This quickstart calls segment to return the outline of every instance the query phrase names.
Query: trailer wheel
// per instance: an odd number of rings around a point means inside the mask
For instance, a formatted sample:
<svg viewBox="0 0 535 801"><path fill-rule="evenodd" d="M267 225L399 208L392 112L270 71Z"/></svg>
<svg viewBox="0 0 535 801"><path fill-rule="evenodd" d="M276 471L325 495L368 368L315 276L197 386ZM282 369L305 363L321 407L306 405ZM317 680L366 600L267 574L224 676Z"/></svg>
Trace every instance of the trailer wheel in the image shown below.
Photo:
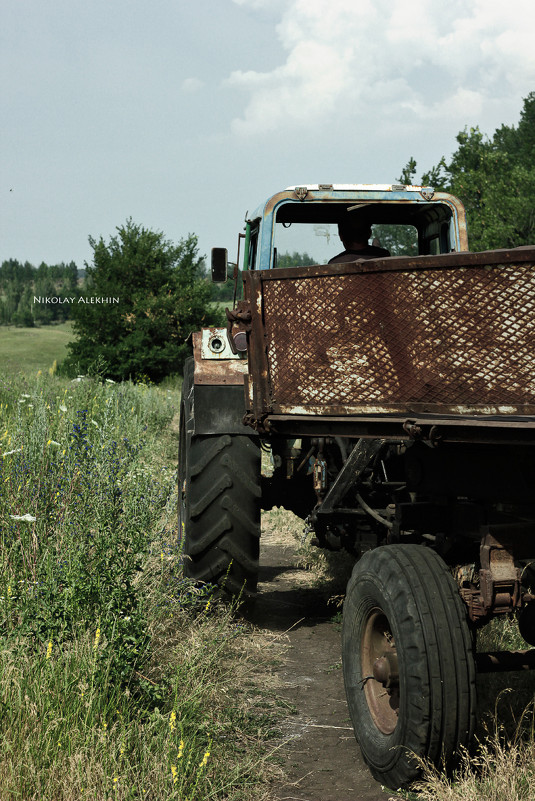
<svg viewBox="0 0 535 801"><path fill-rule="evenodd" d="M420 775L420 769L414 755L428 760L438 767L452 767L461 747L468 747L475 727L475 666L465 608L448 568L436 553L422 546L392 544L367 552L356 565L349 583L344 607L342 640L344 678L350 714L358 743L374 777L383 784L394 789L407 786Z"/></svg>
<svg viewBox="0 0 535 801"><path fill-rule="evenodd" d="M226 595L250 599L256 591L259 562L260 513L260 447L251 437L238 435L206 435L196 436L191 434L192 410L188 400L188 371L186 365L180 427L178 476L179 488L179 531L183 546L185 575L197 581L219 585Z"/></svg>

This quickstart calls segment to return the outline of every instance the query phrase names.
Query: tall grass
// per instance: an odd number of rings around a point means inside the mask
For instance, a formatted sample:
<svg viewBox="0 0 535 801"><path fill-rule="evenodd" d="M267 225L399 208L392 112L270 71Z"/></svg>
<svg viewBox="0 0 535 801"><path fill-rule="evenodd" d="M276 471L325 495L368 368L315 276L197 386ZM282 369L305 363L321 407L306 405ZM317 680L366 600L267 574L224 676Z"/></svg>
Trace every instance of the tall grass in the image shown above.
<svg viewBox="0 0 535 801"><path fill-rule="evenodd" d="M176 527L176 390L88 380L67 382L42 372L33 378L0 375L0 678L0 799L65 801L77 799L261 799L263 777L269 773L263 741L271 733L273 704L267 691L255 677L259 652L255 633L235 622L231 610L215 610L209 588L201 593L182 577Z"/></svg>

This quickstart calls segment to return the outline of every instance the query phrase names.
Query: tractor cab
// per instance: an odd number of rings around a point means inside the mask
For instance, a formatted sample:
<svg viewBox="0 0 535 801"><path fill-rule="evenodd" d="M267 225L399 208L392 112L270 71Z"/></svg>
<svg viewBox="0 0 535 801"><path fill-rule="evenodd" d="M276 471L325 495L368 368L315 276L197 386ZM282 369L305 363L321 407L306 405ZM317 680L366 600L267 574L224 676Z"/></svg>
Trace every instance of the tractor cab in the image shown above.
<svg viewBox="0 0 535 801"><path fill-rule="evenodd" d="M366 220L371 226L370 243L385 249L393 256L433 255L468 249L464 208L456 197L425 187L394 185L320 185L293 186L273 196L246 220L244 270L254 270L327 263L343 249L338 233L338 224L351 218L355 220Z"/></svg>

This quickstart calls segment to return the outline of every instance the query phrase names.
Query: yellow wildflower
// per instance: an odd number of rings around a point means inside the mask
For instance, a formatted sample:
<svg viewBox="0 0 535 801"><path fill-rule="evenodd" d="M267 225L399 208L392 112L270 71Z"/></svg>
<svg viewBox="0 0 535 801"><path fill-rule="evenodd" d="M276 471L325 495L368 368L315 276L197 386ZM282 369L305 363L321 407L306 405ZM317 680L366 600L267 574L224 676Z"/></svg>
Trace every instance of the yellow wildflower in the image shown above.
<svg viewBox="0 0 535 801"><path fill-rule="evenodd" d="M210 751L208 750L207 750L204 755L202 760L199 764L199 768L202 768L206 766L208 759L210 755Z"/></svg>
<svg viewBox="0 0 535 801"><path fill-rule="evenodd" d="M173 709L170 716L169 726L171 731L174 730L175 726L176 717L176 713Z"/></svg>
<svg viewBox="0 0 535 801"><path fill-rule="evenodd" d="M173 778L173 782L174 784L176 783L178 779L178 775L177 768L175 765L171 765L171 770Z"/></svg>
<svg viewBox="0 0 535 801"><path fill-rule="evenodd" d="M46 658L46 660L49 660L51 656L53 644L52 645L52 640L50 640L47 647Z"/></svg>
<svg viewBox="0 0 535 801"><path fill-rule="evenodd" d="M97 627L96 633L95 636L93 648L94 648L95 651L98 647L99 642L100 638L100 627Z"/></svg>
<svg viewBox="0 0 535 801"><path fill-rule="evenodd" d="M183 739L180 740L179 748L177 756L177 760L179 760L182 758L184 750L184 746L185 746Z"/></svg>

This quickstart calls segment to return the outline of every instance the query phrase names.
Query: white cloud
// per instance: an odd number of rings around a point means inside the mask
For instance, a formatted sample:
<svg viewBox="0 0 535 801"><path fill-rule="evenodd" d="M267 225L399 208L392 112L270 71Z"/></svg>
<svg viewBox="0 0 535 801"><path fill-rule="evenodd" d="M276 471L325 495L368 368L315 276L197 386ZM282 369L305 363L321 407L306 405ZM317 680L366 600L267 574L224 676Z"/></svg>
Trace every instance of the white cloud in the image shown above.
<svg viewBox="0 0 535 801"><path fill-rule="evenodd" d="M227 85L241 89L250 96L241 115L232 121L233 132L244 136L284 129L297 131L324 122L371 124L401 114L452 122L452 115L461 127L488 105L516 96L520 98L535 88L535 58L531 36L535 15L531 0L472 0L468 3L460 0L287 0L282 10L276 34L287 55L285 62L269 72L235 70L227 79ZM233 0L237 4L254 10L266 6L265 0Z"/></svg>

